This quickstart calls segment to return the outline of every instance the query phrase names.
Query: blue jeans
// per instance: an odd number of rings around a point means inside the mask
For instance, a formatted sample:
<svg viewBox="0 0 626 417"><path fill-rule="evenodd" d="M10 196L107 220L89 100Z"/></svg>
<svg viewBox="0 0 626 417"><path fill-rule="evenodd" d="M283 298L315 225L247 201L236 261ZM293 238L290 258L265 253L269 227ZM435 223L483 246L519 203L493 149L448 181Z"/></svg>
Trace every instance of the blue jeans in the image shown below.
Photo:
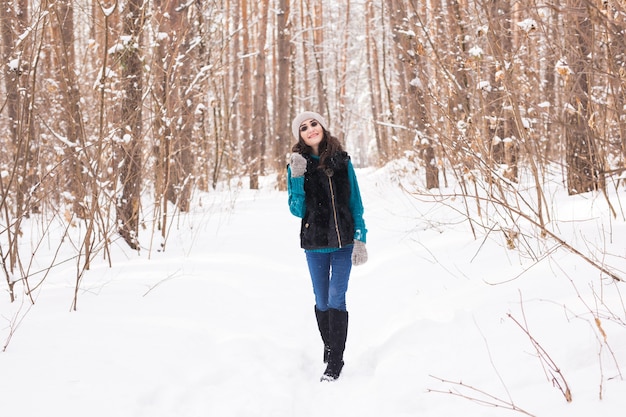
<svg viewBox="0 0 626 417"><path fill-rule="evenodd" d="M317 310L325 311L330 308L343 311L346 311L346 295L352 264L351 258L352 254L353 246L348 246L333 252L328 253L310 252L305 252L312 281Z"/></svg>

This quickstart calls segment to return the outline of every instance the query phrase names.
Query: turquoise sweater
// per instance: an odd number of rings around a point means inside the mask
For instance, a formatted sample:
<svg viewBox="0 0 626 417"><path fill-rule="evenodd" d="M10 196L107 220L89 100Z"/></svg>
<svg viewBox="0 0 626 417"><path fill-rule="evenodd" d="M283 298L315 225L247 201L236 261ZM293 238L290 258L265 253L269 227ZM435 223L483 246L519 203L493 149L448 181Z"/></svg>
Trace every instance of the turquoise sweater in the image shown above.
<svg viewBox="0 0 626 417"><path fill-rule="evenodd" d="M365 243L367 231L363 217L364 210L357 179L352 162L348 161L348 173L351 190L349 203L354 222L355 228L354 238ZM288 202L291 213L295 216L300 218L304 217L306 208L305 203L304 176L294 178L291 175L291 170L288 166L287 184L288 194ZM311 251L320 252L331 252L337 250L337 248L327 248L325 249L317 249ZM312 155L313 158L320 158L315 156Z"/></svg>

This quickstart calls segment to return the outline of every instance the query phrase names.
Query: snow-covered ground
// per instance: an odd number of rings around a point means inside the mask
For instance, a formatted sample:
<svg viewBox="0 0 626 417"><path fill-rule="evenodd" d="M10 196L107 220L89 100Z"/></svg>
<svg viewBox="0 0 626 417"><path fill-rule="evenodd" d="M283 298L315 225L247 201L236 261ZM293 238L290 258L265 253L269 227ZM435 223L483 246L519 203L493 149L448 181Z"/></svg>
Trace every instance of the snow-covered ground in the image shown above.
<svg viewBox="0 0 626 417"><path fill-rule="evenodd" d="M138 255L116 242L113 267L97 260L81 282L77 311L71 311L76 274L75 260L56 267L34 293L37 304L31 306L18 283L19 300L11 304L7 292L0 293L0 347L13 335L5 352L0 354L0 414L4 416L123 417L267 416L276 417L325 416L425 417L530 415L544 417L622 416L626 407L626 309L621 296L626 284L613 282L581 258L531 234L521 236L522 251L507 249L503 232L479 229L473 234L460 198L437 203L402 192L388 169L358 171L366 211L369 263L353 269L348 296L350 323L344 370L337 383L319 383L323 369L321 344L314 319L312 290L304 256L298 245L299 220L289 214L286 193L277 191L269 178L260 191L226 190L202 195L202 206L175 219L164 252L149 250L148 231L142 231L145 249ZM603 194L567 197L563 191L548 195L559 234L577 248L626 278L626 225L622 205L626 200L624 188L609 194L618 216L611 218ZM71 258L70 245L65 246L58 259ZM571 391L572 401L564 399L565 383Z"/></svg>

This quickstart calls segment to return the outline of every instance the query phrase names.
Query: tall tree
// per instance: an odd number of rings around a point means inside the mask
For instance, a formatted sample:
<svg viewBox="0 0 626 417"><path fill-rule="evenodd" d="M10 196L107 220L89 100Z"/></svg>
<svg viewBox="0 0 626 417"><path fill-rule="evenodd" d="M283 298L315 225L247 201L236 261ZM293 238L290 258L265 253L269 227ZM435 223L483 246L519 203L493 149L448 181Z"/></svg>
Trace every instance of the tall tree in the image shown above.
<svg viewBox="0 0 626 417"><path fill-rule="evenodd" d="M171 77L171 71L170 66L172 59L170 55L172 47L170 13L174 11L175 3L167 0L153 0L154 16L156 23L157 36L154 43L154 82L152 86L154 135L153 142L153 151L155 159L155 181L154 185L155 191L155 203L159 208L158 212L160 219L158 226L161 231L162 238L166 238L168 218L168 192L170 188L171 168L171 146L173 139L170 110L172 107L168 99L170 95L169 89Z"/></svg>
<svg viewBox="0 0 626 417"><path fill-rule="evenodd" d="M290 13L291 9L289 0L278 0L278 9L276 18L277 22L277 36L276 43L278 63L276 88L275 95L276 108L275 151L274 157L276 162L275 167L278 173L279 178L278 182L280 189L286 190L286 155L289 149L289 145L292 140L291 135L290 122L293 118L291 102L292 82L290 75L291 56L292 52L290 37Z"/></svg>
<svg viewBox="0 0 626 417"><path fill-rule="evenodd" d="M242 107L242 94L246 94L242 90L242 78L241 74L242 68L241 29L242 31L240 0L226 0L226 8L230 23L227 27L227 32L226 36L229 41L226 49L230 52L227 64L230 70L225 78L225 96L229 98L225 107L227 116L226 123L227 127L223 135L230 139L228 142L231 148L231 158L237 157L235 150L240 150L242 141L241 132L242 127L240 118Z"/></svg>
<svg viewBox="0 0 626 417"><path fill-rule="evenodd" d="M386 136L386 129L382 129L383 111L383 106L382 102L383 92L380 73L380 65L378 45L376 39L379 38L373 34L377 27L376 22L382 18L376 15L373 0L368 0L366 4L365 35L366 43L366 53L370 104L371 118L372 116L376 147L378 154L378 163L387 163L390 159L390 154L388 140Z"/></svg>
<svg viewBox="0 0 626 417"><path fill-rule="evenodd" d="M349 55L350 37L351 29L349 23L351 20L351 1L347 0L345 4L343 23L341 26L341 32L336 34L338 41L338 54L336 55L335 70L335 94L334 101L337 112L335 119L336 131L336 135L341 141L345 141L346 130L351 118L351 114L345 110L348 108L348 100L350 96L347 92L347 88L349 84L348 63L350 62ZM341 20L341 15L337 17Z"/></svg>
<svg viewBox="0 0 626 417"><path fill-rule="evenodd" d="M315 65L312 69L315 77L317 97L317 106L313 107L326 115L327 120L331 123L332 118L330 112L330 102L329 104L326 88L326 81L324 77L325 72L324 69L325 61L324 57L325 53L325 38L324 33L326 28L323 4L321 1L313 1L312 7L309 7L309 10L310 26L312 30L312 42L313 57Z"/></svg>
<svg viewBox="0 0 626 417"><path fill-rule="evenodd" d="M260 156L254 154L254 146L251 133L253 128L252 119L253 106L252 101L252 79L253 75L252 66L252 58L250 44L252 26L249 17L249 13L248 0L240 0L240 12L242 28L241 35L242 49L240 55L242 62L242 68L239 95L240 96L238 117L240 122L242 141L243 159L248 175L252 178L254 170L253 164L253 160ZM245 172L242 169L241 173Z"/></svg>
<svg viewBox="0 0 626 417"><path fill-rule="evenodd" d="M156 182L155 186L157 203L161 208L161 229L165 237L168 209L168 203L174 203L183 213L189 210L194 177L194 159L192 153L193 146L194 108L197 102L196 92L199 79L193 76L196 66L194 49L201 53L203 40L194 46L192 40L195 35L194 28L198 28L202 24L190 25L193 3L182 4L172 0L155 0L153 3L157 34L155 41L155 57L153 66L155 73L155 82L152 86L154 107L154 131L155 141L154 151L156 159Z"/></svg>
<svg viewBox="0 0 626 417"><path fill-rule="evenodd" d="M73 195L73 212L81 218L85 218L88 214L87 202L85 198L87 194L86 188L88 180L84 174L90 165L87 155L88 151L85 142L80 104L81 95L79 86L76 79L74 25L74 11L73 2L68 0L60 0L51 4L49 8L52 12L51 17L51 24L53 36L52 46L55 52L56 62L55 66L58 70L58 81L62 98L61 102L64 111L61 112L63 133L66 139L65 144L65 153L68 159L67 180L67 191Z"/></svg>
<svg viewBox="0 0 626 417"><path fill-rule="evenodd" d="M411 91L410 81L413 80L410 59L410 41L409 37L416 32L406 26L409 22L408 15L408 7L404 0L390 0L389 19L392 32L394 57L393 64L395 67L398 94L394 95L397 101L396 105L390 109L395 118L394 121L402 127L397 133L399 144L402 150L410 148L414 137L415 119L416 113L411 110L415 107L416 96Z"/></svg>
<svg viewBox="0 0 626 417"><path fill-rule="evenodd" d="M396 67L399 91L407 94L399 94L399 107L398 114L404 131L400 135L403 149L417 148L426 171L427 188L435 188L439 186L438 177L438 170L430 137L430 124L428 118L428 100L425 92L429 79L426 61L422 59L424 47L417 37L416 29L426 27L421 17L425 15L425 3L418 4L416 1L392 0L391 5L390 21L392 26L394 44L397 55Z"/></svg>
<svg viewBox="0 0 626 417"><path fill-rule="evenodd" d="M473 133L468 127L472 119L471 84L470 78L471 64L467 58L469 49L470 35L467 7L467 0L440 0L437 4L434 14L445 16L445 19L437 20L438 24L437 39L446 43L448 47L438 53L445 68L443 72L447 74L443 89L439 90L439 95L446 96L445 107L439 110L441 114L437 117L446 121L439 139L439 148L443 150L447 148L451 151L442 151L442 156L449 160L452 166L458 169L464 164L461 152L455 152L464 141L473 140ZM445 167L443 170L445 179Z"/></svg>
<svg viewBox="0 0 626 417"><path fill-rule="evenodd" d="M265 153L265 146L267 135L269 131L266 118L267 104L266 65L266 46L269 5L269 0L261 0L258 4L257 50L255 54L255 64L254 87L255 91L253 99L253 114L252 118L253 122L250 134L251 139L250 146L250 154L251 158L249 178L250 178L250 189L259 189L259 176L263 170L263 160Z"/></svg>
<svg viewBox="0 0 626 417"><path fill-rule="evenodd" d="M120 169L119 176L119 182L122 190L117 203L117 217L120 234L131 248L136 250L140 248L138 239L140 207L140 198L142 175L142 142L143 136L142 121L143 67L141 57L142 33L144 16L144 0L128 0L123 21L124 47L120 62L122 70L123 95L121 106L119 137L120 135L119 158Z"/></svg>
<svg viewBox="0 0 626 417"><path fill-rule="evenodd" d="M7 118L6 135L3 145L4 149L11 148L10 159L17 161L17 156L14 146L20 142L18 133L20 108L19 92L19 79L22 70L19 64L19 50L15 50L15 34L13 30L17 23L17 17L11 0L0 0L0 7L2 11L0 15L0 28L2 39L2 63L12 63L4 77L6 97L1 107L6 107ZM2 263L8 271L6 275L11 301L14 301L13 282L10 275L14 270L17 260L16 255L19 230L8 227L6 231L8 253L4 253L4 248L0 246L2 253ZM13 184L16 182L17 174L14 169L9 180L4 176L0 176L0 213L5 217L6 225L10 224L10 220L13 216L12 209L13 205L11 201L15 196L14 188Z"/></svg>
<svg viewBox="0 0 626 417"><path fill-rule="evenodd" d="M597 153L594 126L594 119L591 96L593 87L593 66L592 62L593 42L593 22L588 8L592 6L585 0L568 0L565 18L565 26L567 45L567 59L571 73L567 73L567 101L565 115L565 123L567 175L567 188L570 195L604 188L603 179L600 174L602 170L602 165Z"/></svg>
<svg viewBox="0 0 626 417"><path fill-rule="evenodd" d="M169 181L167 189L167 199L178 206L181 211L186 212L190 209L191 192L193 185L194 162L192 152L192 141L194 118L194 106L196 102L195 92L197 87L193 73L195 69L194 51L192 46L193 30L189 16L192 3L181 4L175 1L168 1L169 45L166 58L167 74L167 107L168 120L172 124L171 129L177 133L171 135L170 154L171 164Z"/></svg>
<svg viewBox="0 0 626 417"><path fill-rule="evenodd" d="M516 180L517 176L518 143L519 137L515 137L513 129L514 125L511 108L520 104L517 100L513 99L512 94L521 92L511 90L512 82L509 78L514 59L512 55L514 51L512 41L512 12L510 3L491 0L485 6L485 13L488 23L488 28L486 36L488 42L489 54L493 59L495 64L490 69L487 117L485 118L487 125L486 129L489 133L487 145L492 163L506 168L503 174L512 180Z"/></svg>
<svg viewBox="0 0 626 417"><path fill-rule="evenodd" d="M609 98L610 120L612 121L609 136L617 138L619 151L616 159L621 160L622 168L626 168L626 125L623 121L623 110L626 106L626 21L623 17L626 12L626 3L613 3L605 2L606 12L599 15L599 20L604 26L604 37L606 45L606 57L608 70Z"/></svg>
<svg viewBox="0 0 626 417"><path fill-rule="evenodd" d="M9 150L10 168L9 177L0 179L2 190L0 209L6 217L8 245L8 262L11 272L17 265L17 245L21 230L21 221L24 216L28 216L31 209L28 204L28 196L32 179L31 151L34 122L33 118L34 106L31 105L33 98L32 84L34 71L30 66L36 62L34 55L38 53L32 45L35 31L27 32L30 7L28 0L1 0L0 5L2 11L0 19L2 42L2 54L6 96L0 108L6 106L8 135L10 140L5 142L5 149Z"/></svg>
<svg viewBox="0 0 626 417"><path fill-rule="evenodd" d="M2 62L10 64L4 78L6 94L6 110L8 117L8 122L9 132L12 143L17 144L20 112L19 79L22 72L26 66L23 60L22 52L16 46L15 42L16 34L14 30L23 30L25 25L25 14L20 14L16 12L18 5L16 2L9 0L0 0L0 6L2 10L0 17L2 40Z"/></svg>

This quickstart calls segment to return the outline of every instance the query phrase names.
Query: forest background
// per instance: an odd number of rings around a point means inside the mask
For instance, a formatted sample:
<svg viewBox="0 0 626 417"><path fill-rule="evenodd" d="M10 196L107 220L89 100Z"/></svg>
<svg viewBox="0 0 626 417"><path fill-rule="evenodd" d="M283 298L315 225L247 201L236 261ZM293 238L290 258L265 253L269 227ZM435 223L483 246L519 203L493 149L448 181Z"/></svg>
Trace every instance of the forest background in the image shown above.
<svg viewBox="0 0 626 417"><path fill-rule="evenodd" d="M481 207L488 202L501 209L507 225L501 230L514 248L522 221L531 224L540 236L547 236L566 246L549 226L549 197L544 194L547 172L558 172L569 195L604 191L622 181L626 148L626 3L622 0L511 1L485 0L372 1L242 0L187 1L149 0L0 0L1 49L0 110L0 253L9 296L15 300L15 283L23 283L26 295L32 293L32 261L43 242L31 242L27 251L20 251L23 220L40 215L43 232L53 219L80 231L76 245L76 290L95 255L111 262L110 242L121 236L132 249L142 250L138 237L142 232L161 237L149 245L164 251L173 215L189 212L194 192L209 192L222 180L245 179L245 186L256 190L261 175L276 173L283 188L285 168L292 143L290 122L300 110L316 110L328 119L332 131L348 148L357 167L380 166L403 157L413 164L406 174L423 176L424 194L458 181L462 191L458 196ZM534 199L521 198L516 185L522 172L531 179ZM621 282L620 275L591 258L587 260L609 278ZM624 213L606 197L614 218Z"/></svg>

